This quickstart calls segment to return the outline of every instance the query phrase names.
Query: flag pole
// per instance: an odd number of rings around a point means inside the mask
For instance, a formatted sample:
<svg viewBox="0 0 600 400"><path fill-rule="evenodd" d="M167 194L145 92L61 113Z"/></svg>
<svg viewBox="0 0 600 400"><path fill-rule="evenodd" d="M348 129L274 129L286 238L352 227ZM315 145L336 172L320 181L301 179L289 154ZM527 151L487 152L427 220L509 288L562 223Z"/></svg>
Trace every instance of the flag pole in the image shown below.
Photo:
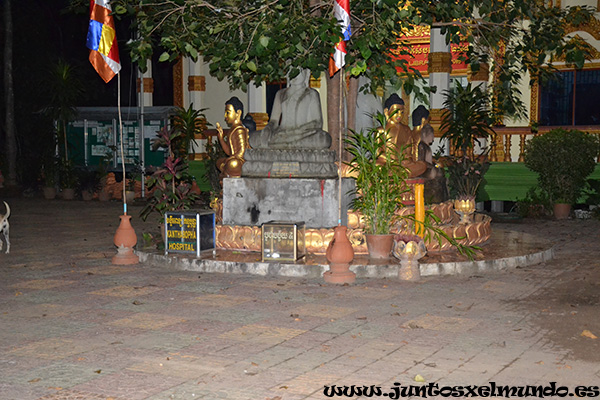
<svg viewBox="0 0 600 400"><path fill-rule="evenodd" d="M127 215L127 211L126 188L126 174L124 154L123 133L123 129L121 107L121 82L120 73L117 73L117 84L118 88L117 99L117 104L119 121L120 141L120 147L122 170L123 175L122 179L123 191L122 191L124 215Z"/></svg>
<svg viewBox="0 0 600 400"><path fill-rule="evenodd" d="M344 67L342 66L339 71L339 104L339 152L338 175L338 225L341 225L342 221L342 173L343 153L342 155L343 148L342 144L343 140L343 115L342 110L344 105L343 98L343 90Z"/></svg>

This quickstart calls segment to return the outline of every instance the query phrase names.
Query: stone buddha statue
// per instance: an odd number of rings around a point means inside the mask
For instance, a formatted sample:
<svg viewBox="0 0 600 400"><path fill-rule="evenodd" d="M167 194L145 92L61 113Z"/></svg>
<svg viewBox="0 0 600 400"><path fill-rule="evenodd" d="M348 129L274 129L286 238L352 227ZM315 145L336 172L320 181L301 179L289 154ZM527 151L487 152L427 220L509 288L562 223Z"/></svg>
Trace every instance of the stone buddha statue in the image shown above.
<svg viewBox="0 0 600 400"><path fill-rule="evenodd" d="M426 163L418 158L418 147L420 140L420 132L415 132L402 122L402 118L404 114L404 102L397 94L393 94L384 102L384 113L387 122L384 130L382 130L396 147L398 153L404 148L404 159L401 165L409 170L409 178L417 177L421 175L426 171L427 167ZM397 152L392 154L385 154L382 156L397 158Z"/></svg>
<svg viewBox="0 0 600 400"><path fill-rule="evenodd" d="M418 150L418 159L426 163L426 169L420 177L425 179L425 198L434 203L440 203L448 200L448 194L445 176L444 175L444 169L437 166L433 159L431 147L435 137L433 128L429 123L429 112L424 106L420 105L414 110L412 115L413 131L415 134L420 136L420 140Z"/></svg>
<svg viewBox="0 0 600 400"><path fill-rule="evenodd" d="M381 101L374 93L359 91L357 95L356 105L355 128L356 132L364 131L365 132L374 127L376 123L374 116L383 113L383 107ZM366 77L361 75L359 78L359 88L364 86L370 81Z"/></svg>
<svg viewBox="0 0 600 400"><path fill-rule="evenodd" d="M433 161L431 146L433 143L435 137L433 128L429 123L429 111L422 105L420 105L413 111L412 116L413 129L415 136L419 134L420 140L418 147L418 159L425 162L427 164L427 168L421 177L428 179L434 179L443 173L441 169L436 167L435 163Z"/></svg>
<svg viewBox="0 0 600 400"><path fill-rule="evenodd" d="M287 88L279 90L276 94L269 122L265 128L252 134L250 138L250 144L253 149L328 149L331 144L331 136L327 132L322 130L323 124L320 99L318 92L308 86L310 74L308 70L302 70L299 75L291 80Z"/></svg>
<svg viewBox="0 0 600 400"><path fill-rule="evenodd" d="M241 177L242 167L245 161L244 155L249 146L248 143L248 129L242 124L243 106L242 102L236 97L233 97L225 103L225 113L224 117L225 121L230 128L226 135L218 122L216 125L218 139L223 149L228 156L217 160L217 167L225 177Z"/></svg>

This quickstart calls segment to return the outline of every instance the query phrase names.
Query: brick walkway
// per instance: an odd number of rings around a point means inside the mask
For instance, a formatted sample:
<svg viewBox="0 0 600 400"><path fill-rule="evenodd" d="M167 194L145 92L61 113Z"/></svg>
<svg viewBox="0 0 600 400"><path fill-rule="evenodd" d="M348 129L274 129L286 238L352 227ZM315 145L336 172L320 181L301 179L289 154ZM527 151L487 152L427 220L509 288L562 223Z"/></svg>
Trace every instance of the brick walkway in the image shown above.
<svg viewBox="0 0 600 400"><path fill-rule="evenodd" d="M354 286L328 286L320 279L263 277L246 275L202 274L146 265L114 266L109 263L114 252L112 242L121 209L120 203L45 201L38 199L8 199L12 209L11 226L12 253L0 255L0 400L59 399L227 399L264 400L325 399L323 385L380 385L386 388L398 381L403 385L437 382L440 386L496 383L500 385L543 385L552 380L569 387L600 384L600 364L572 358L567 350L550 341L546 332L534 323L537 312L521 305L522 300L543 290L576 267L573 259L591 262L599 257L597 221L538 222L533 225L504 225L500 227L540 233L557 242L555 259L547 263L502 273L457 277L431 277L414 284L390 279L359 279ZM139 222L137 205L131 209L138 237L153 224Z"/></svg>

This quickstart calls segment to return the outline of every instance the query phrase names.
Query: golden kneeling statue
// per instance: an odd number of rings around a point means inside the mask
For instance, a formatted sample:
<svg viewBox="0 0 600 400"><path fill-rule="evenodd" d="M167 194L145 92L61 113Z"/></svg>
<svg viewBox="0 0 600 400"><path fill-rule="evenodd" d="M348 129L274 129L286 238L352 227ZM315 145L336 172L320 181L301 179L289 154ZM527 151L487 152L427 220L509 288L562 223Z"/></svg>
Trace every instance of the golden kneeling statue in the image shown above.
<svg viewBox="0 0 600 400"><path fill-rule="evenodd" d="M216 125L220 144L228 157L217 160L217 167L225 177L241 177L242 167L244 163L244 153L249 147L249 141L248 130L242 123L243 105L237 97L233 97L226 102L224 119L230 128L227 136L218 122Z"/></svg>
<svg viewBox="0 0 600 400"><path fill-rule="evenodd" d="M385 128L385 132L382 128L381 131L386 133L391 142L395 145L398 152L404 147L404 159L401 164L404 167L409 170L409 178L413 178L419 176L425 172L427 168L426 162L418 160L418 147L420 140L420 132L414 132L406 125L401 122L404 112L404 102L397 94L393 94L385 101L384 108L384 113L387 122ZM397 159L398 155L395 153L390 156Z"/></svg>

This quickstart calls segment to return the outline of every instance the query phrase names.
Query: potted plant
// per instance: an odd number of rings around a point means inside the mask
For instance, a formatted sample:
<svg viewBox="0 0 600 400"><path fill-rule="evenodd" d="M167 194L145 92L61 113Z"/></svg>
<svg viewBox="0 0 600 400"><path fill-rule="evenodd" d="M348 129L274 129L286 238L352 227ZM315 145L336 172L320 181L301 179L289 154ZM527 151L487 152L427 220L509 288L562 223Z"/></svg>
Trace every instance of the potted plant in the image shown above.
<svg viewBox="0 0 600 400"><path fill-rule="evenodd" d="M100 187L98 193L98 197L99 201L109 201L113 195L109 189L107 182L110 167L113 162L113 157L115 150L114 146L109 146L106 152L100 161L97 167L97 175L100 183Z"/></svg>
<svg viewBox="0 0 600 400"><path fill-rule="evenodd" d="M43 194L44 198L50 200L56 198L56 189L58 164L55 157L47 157L44 161L42 165L42 178L44 186L43 187Z"/></svg>
<svg viewBox="0 0 600 400"><path fill-rule="evenodd" d="M460 214L462 223L468 223L475 210L475 203L478 189L490 165L487 159L487 146L482 146L481 139L486 139L495 133L491 127L492 120L490 114L487 93L478 86L473 87L470 82L465 87L458 85L444 92L445 98L444 107L449 111L443 114L440 129L443 133L442 138L447 139L456 150L458 155L446 159L444 163L447 168L448 183L450 190L450 196L455 199L454 204L456 212ZM484 151L479 155L474 155L473 150L476 142Z"/></svg>
<svg viewBox="0 0 600 400"><path fill-rule="evenodd" d="M208 124L205 116L203 113L204 109L197 110L193 109L193 103L187 108L177 107L172 118L172 126L174 131L178 132L180 136L176 139L177 143L173 148L175 155L186 159L191 150L194 154L194 146L190 147L190 143L195 140L197 135L201 135L206 129Z"/></svg>
<svg viewBox="0 0 600 400"><path fill-rule="evenodd" d="M475 212L475 203L477 196L478 190L490 165L485 155L474 158L465 155L461 157L450 157L446 163L446 168L451 198L455 199L454 204L455 211L461 215L461 223L466 223L470 222L471 215Z"/></svg>
<svg viewBox="0 0 600 400"><path fill-rule="evenodd" d="M442 138L447 139L459 152L460 157L466 156L470 149L472 149L475 143L481 146L480 139L485 139L494 133L491 127L492 121L489 110L488 99L488 94L478 86L473 87L471 83L466 86L457 85L451 89L444 92L445 99L443 107L449 111L443 114L440 129L443 133Z"/></svg>
<svg viewBox="0 0 600 400"><path fill-rule="evenodd" d="M59 176L59 184L62 191L62 195L63 199L68 200L73 200L75 197L75 190L78 184L78 179L77 174L73 165L72 161L68 160L64 160L60 163Z"/></svg>
<svg viewBox="0 0 600 400"><path fill-rule="evenodd" d="M157 133L158 138L153 141L153 151L162 146L167 149L167 157L163 165L150 175L147 181L148 190L152 192L140 214L144 221L153 212L157 212L160 217L159 222L163 222L165 213L169 211L177 211L190 209L195 203L198 196L191 190L192 186L191 182L192 178L187 173L187 160L180 157L176 158L173 149L174 142L181 134L173 129L167 129L166 127Z"/></svg>
<svg viewBox="0 0 600 400"><path fill-rule="evenodd" d="M586 178L593 172L596 165L595 159L600 149L600 143L596 136L577 130L567 130L559 128L533 138L525 145L525 165L530 169L538 174L538 186L548 197L554 208L555 218L564 219L568 217L571 206L577 201L586 185Z"/></svg>
<svg viewBox="0 0 600 400"><path fill-rule="evenodd" d="M138 160L134 160L133 166L127 174L125 196L128 203L132 203L135 199L135 191L137 183L141 181L142 171L141 164Z"/></svg>
<svg viewBox="0 0 600 400"><path fill-rule="evenodd" d="M98 191L101 187L100 183L100 179L97 171L84 169L81 169L78 173L78 190L81 196L84 201L89 201L93 199L94 193Z"/></svg>
<svg viewBox="0 0 600 400"><path fill-rule="evenodd" d="M405 193L410 190L406 182L409 172L401 164L404 158L404 151L398 151L388 136L382 133L381 128L375 127L365 132L352 132L349 138L345 140L347 152L351 155L351 160L346 163L349 167L349 175L353 177L356 183L353 193L355 197L352 204L353 209L360 212L364 218L364 229L370 256L374 258L385 258L389 257L394 241L394 235L401 225L415 225L415 215L398 212L405 206L402 201ZM440 242L445 239L460 252L468 257L473 258L475 247L461 245L455 237L450 237L438 226L439 220L431 211L426 211L425 218L423 222L423 242L428 243L434 239ZM385 244L383 250L376 250L372 253L373 241L382 240ZM382 127L386 126L385 116L379 114L375 117ZM385 157L386 152L396 152L397 157Z"/></svg>
<svg viewBox="0 0 600 400"><path fill-rule="evenodd" d="M361 212L364 217L366 239L369 252L373 258L385 258L389 256L393 243L393 235L391 229L397 221L399 217L396 211L405 206L402 202L403 194L409 190L405 182L409 174L408 170L401 165L404 155L404 151L397 151L396 147L389 136L381 133L379 127L374 127L365 132L352 132L349 138L345 140L351 159L348 164L350 174L355 177L356 184L353 193L355 197L352 204L353 209ZM379 113L376 118L382 128L386 126L386 117ZM385 156L393 153L399 154L397 158Z"/></svg>

